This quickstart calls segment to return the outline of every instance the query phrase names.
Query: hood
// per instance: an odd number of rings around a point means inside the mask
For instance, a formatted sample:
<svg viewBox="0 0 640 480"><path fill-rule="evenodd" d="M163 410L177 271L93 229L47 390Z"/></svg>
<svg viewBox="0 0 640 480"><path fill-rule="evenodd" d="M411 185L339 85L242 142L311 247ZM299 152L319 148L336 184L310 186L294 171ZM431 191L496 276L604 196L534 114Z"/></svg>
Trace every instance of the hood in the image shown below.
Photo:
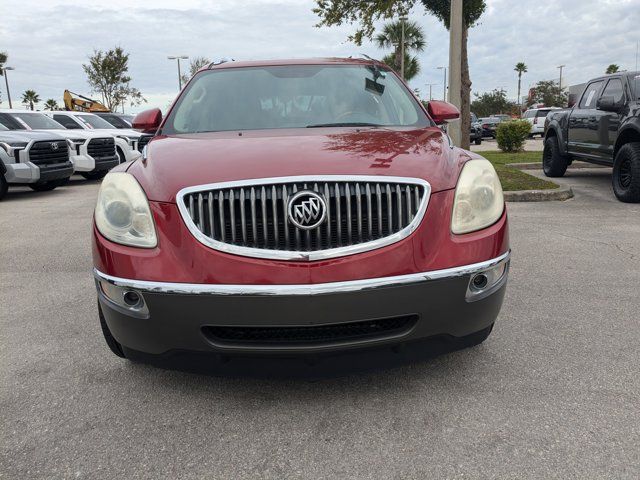
<svg viewBox="0 0 640 480"><path fill-rule="evenodd" d="M436 127L419 129L361 128L336 128L281 130L266 130L247 132L222 132L154 137L147 146L147 160L135 162L129 170L139 181L151 201L175 202L177 192L183 188L211 183L260 178L305 175L371 175L422 178L430 183L433 192L455 188L462 163L469 159L468 152L450 147L446 135Z"/></svg>
<svg viewBox="0 0 640 480"><path fill-rule="evenodd" d="M73 129L52 129L50 130L30 130L30 132L49 132L54 133L67 139L83 139L102 138L111 137L111 135L106 135L101 133L97 133L89 130Z"/></svg>
<svg viewBox="0 0 640 480"><path fill-rule="evenodd" d="M0 142L25 142L27 143L31 141L45 141L52 140L56 141L63 140L66 138L54 132L44 131L11 130L9 131L0 131Z"/></svg>
<svg viewBox="0 0 640 480"><path fill-rule="evenodd" d="M129 129L98 129L93 128L89 129L86 129L82 131L93 133L98 133L101 137L110 136L116 137L119 136L126 136L131 137L138 138L142 135L141 132Z"/></svg>

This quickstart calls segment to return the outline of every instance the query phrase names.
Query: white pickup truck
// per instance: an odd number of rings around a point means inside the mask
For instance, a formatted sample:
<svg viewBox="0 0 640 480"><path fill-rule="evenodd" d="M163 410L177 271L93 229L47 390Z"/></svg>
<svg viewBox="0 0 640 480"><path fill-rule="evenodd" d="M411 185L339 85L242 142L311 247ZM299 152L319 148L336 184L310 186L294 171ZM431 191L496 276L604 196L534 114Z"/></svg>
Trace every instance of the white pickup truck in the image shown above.
<svg viewBox="0 0 640 480"><path fill-rule="evenodd" d="M130 129L118 129L110 123L96 115L92 113L73 111L52 111L44 113L52 118L66 128L72 130L87 130L115 137L116 146L116 150L121 162L136 160L140 155L138 144L139 140L142 135L140 132Z"/></svg>
<svg viewBox="0 0 640 480"><path fill-rule="evenodd" d="M121 162L116 152L114 137L103 133L86 130L68 130L48 116L42 113L28 110L2 109L0 113L0 123L10 130L46 131L57 134L72 142L75 150L71 157L75 171L87 179L93 180L103 178L109 170Z"/></svg>
<svg viewBox="0 0 640 480"><path fill-rule="evenodd" d="M74 167L69 157L73 144L61 136L54 133L46 132L10 131L0 123L0 201L5 196L10 185L26 185L36 191L46 191L51 190L65 183L73 173Z"/></svg>

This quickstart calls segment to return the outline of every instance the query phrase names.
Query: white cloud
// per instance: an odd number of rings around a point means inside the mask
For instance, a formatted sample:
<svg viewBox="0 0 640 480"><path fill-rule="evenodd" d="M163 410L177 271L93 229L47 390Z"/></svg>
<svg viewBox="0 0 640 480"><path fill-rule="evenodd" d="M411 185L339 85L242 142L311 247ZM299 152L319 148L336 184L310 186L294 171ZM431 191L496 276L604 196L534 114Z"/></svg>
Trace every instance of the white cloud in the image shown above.
<svg viewBox="0 0 640 480"><path fill-rule="evenodd" d="M315 3L311 0L190 1L158 0L132 3L126 0L95 1L90 3L69 0L31 1L3 0L3 11L11 12L11 20L0 23L1 50L6 50L10 57L10 84L14 100L27 88L35 89L42 99L55 98L60 102L64 88L89 94L82 66L93 49L107 49L119 44L130 53L130 72L134 83L149 100L148 105L165 108L177 92L176 65L165 57L172 54L245 59L321 56L348 56L363 53L380 58L385 54L369 43L359 47L345 41L352 26L319 29L314 27L318 20L311 11ZM519 60L527 63L529 70L522 81L525 88L541 79L557 78L557 65L566 64L565 77L567 83L578 83L603 72L608 64L617 63L628 69L634 69L636 32L640 13L639 0L517 0L488 0L489 6L479 25L471 30L469 42L470 64L474 92L504 87L514 98L517 80L513 67ZM417 6L410 16L423 26L427 35L428 46L420 56L423 71L411 84L425 91L425 83L440 83L434 89L434 96L441 96L443 77L437 66L448 64L448 33L440 23ZM6 106L5 85L0 86Z"/></svg>

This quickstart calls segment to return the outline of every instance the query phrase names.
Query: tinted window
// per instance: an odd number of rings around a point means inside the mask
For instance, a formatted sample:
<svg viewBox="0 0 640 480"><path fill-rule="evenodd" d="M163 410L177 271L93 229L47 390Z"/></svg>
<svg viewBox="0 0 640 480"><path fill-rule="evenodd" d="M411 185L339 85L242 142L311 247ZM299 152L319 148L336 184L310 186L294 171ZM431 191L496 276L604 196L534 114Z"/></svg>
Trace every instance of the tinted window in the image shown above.
<svg viewBox="0 0 640 480"><path fill-rule="evenodd" d="M42 129L46 130L55 129L59 129L63 130L64 128L62 125L46 115L39 113L17 113L11 114L15 117L22 121L32 129Z"/></svg>
<svg viewBox="0 0 640 480"><path fill-rule="evenodd" d="M115 115L100 115L100 119L101 118L105 120L117 128L122 129L126 129L131 128L131 125L130 125L125 121L119 117Z"/></svg>
<svg viewBox="0 0 640 480"><path fill-rule="evenodd" d="M199 73L190 83L177 102L166 122L163 133L191 133L215 131L297 128L351 124L367 124L391 126L430 126L431 122L413 97L390 71L376 76L369 66L299 65L287 66L229 68Z"/></svg>
<svg viewBox="0 0 640 480"><path fill-rule="evenodd" d="M618 102L622 100L624 96L623 90L623 86L622 81L618 78L614 78L609 81L602 94L602 97L613 97L614 102Z"/></svg>
<svg viewBox="0 0 640 480"><path fill-rule="evenodd" d="M21 124L21 123L14 119L9 115L5 113L0 113L0 123L10 130L26 130L25 126Z"/></svg>
<svg viewBox="0 0 640 480"><path fill-rule="evenodd" d="M547 116L549 114L550 110L538 110L536 117L541 118L541 117L543 118Z"/></svg>
<svg viewBox="0 0 640 480"><path fill-rule="evenodd" d="M65 115L57 115L53 114L53 119L59 123L67 129L82 129L83 127L75 121L72 117Z"/></svg>
<svg viewBox="0 0 640 480"><path fill-rule="evenodd" d="M115 127L111 124L105 120L96 115L91 114L89 115L75 115L74 118L78 121L82 122L90 128L101 129L115 129Z"/></svg>
<svg viewBox="0 0 640 480"><path fill-rule="evenodd" d="M583 108L587 109L591 108L595 108L596 101L597 97L597 93L600 89L604 81L598 81L592 83L588 85L584 92L578 108Z"/></svg>

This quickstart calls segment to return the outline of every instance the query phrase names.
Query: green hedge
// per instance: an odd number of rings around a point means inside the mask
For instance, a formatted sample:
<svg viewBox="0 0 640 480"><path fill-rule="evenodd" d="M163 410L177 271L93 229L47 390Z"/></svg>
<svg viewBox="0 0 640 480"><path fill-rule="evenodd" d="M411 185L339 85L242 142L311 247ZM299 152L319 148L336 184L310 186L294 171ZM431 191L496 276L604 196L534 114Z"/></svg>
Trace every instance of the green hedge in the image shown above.
<svg viewBox="0 0 640 480"><path fill-rule="evenodd" d="M529 136L531 131L531 124L525 120L513 120L505 122L499 124L496 131L496 138L499 148L504 152L517 152L522 151L526 140Z"/></svg>

